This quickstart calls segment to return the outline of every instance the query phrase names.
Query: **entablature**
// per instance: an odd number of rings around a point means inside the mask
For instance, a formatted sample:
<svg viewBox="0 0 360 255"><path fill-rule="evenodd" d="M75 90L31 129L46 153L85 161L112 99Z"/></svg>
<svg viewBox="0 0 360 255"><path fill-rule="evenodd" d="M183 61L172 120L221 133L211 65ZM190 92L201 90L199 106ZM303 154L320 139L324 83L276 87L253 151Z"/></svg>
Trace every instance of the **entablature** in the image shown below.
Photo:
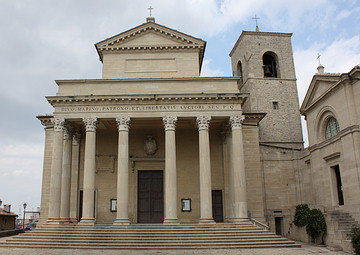
<svg viewBox="0 0 360 255"><path fill-rule="evenodd" d="M135 117L157 117L170 114L175 116L188 117L201 115L218 116L229 116L242 113L242 105L248 96L247 94L237 93L226 93L218 94L214 93L200 94L163 94L141 95L96 96L48 97L48 100L55 108L54 114L59 117L68 118L73 118L94 116L108 118L120 115Z"/></svg>

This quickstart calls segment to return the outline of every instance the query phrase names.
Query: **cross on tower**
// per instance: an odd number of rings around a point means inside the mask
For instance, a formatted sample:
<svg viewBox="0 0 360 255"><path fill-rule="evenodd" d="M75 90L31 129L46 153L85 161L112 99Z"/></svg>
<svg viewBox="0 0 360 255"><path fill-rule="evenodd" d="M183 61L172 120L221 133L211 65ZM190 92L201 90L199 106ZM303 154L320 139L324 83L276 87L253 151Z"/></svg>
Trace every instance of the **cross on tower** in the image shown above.
<svg viewBox="0 0 360 255"><path fill-rule="evenodd" d="M148 9L150 12L150 18L152 15L152 11L154 8L150 6Z"/></svg>
<svg viewBox="0 0 360 255"><path fill-rule="evenodd" d="M251 18L254 19L255 19L256 23L256 31L259 32L258 24L257 20L261 18L257 17L255 13L255 17Z"/></svg>

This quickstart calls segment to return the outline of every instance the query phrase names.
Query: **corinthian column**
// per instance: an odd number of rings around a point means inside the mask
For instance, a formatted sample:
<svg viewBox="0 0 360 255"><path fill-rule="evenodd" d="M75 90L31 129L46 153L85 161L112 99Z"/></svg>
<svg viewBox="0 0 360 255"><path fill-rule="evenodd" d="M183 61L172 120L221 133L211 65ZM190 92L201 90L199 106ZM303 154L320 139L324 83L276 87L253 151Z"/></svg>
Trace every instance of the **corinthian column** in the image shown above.
<svg viewBox="0 0 360 255"><path fill-rule="evenodd" d="M200 223L214 223L212 212L212 205L211 182L211 173L210 154L209 131L209 125L211 118L210 116L197 116L197 123L199 131L199 152L200 184Z"/></svg>
<svg viewBox="0 0 360 255"><path fill-rule="evenodd" d="M130 224L128 213L128 184L129 180L128 176L129 166L129 131L130 117L121 116L116 119L118 126L118 151L117 184L117 216L114 224L126 225Z"/></svg>
<svg viewBox="0 0 360 255"><path fill-rule="evenodd" d="M52 159L51 170L50 187L49 206L48 221L58 221L60 218L61 189L62 164L63 150L63 146L64 128L65 120L62 118L53 118L51 120L54 126L54 135L53 146Z"/></svg>
<svg viewBox="0 0 360 255"><path fill-rule="evenodd" d="M175 128L177 117L171 116L163 116L163 122L165 129L165 213L164 224L169 224L178 223L177 212L177 194L176 161L176 147L175 132Z"/></svg>
<svg viewBox="0 0 360 255"><path fill-rule="evenodd" d="M242 124L245 118L243 115L236 115L229 118L232 130L232 166L230 170L230 177L229 190L231 194L230 208L233 222L240 221L248 218L247 215L247 207L246 184L245 173L244 156L243 145Z"/></svg>
<svg viewBox="0 0 360 255"><path fill-rule="evenodd" d="M69 221L70 207L70 191L71 169L71 165L72 143L72 139L71 135L70 127L67 126L64 130L63 153L62 175L61 188L61 198L60 217L62 221Z"/></svg>
<svg viewBox="0 0 360 255"><path fill-rule="evenodd" d="M95 222L94 207L95 206L94 202L95 180L96 160L95 162L96 150L96 136L97 118L84 118L83 120L86 128L85 149L84 170L83 193L83 211L82 218L80 223L88 224L92 224Z"/></svg>
<svg viewBox="0 0 360 255"><path fill-rule="evenodd" d="M80 139L81 135L80 132L76 132L73 136L72 143L72 157L71 176L71 180L70 211L70 221L75 222L77 221L78 201L78 191L79 169L79 161L80 143Z"/></svg>

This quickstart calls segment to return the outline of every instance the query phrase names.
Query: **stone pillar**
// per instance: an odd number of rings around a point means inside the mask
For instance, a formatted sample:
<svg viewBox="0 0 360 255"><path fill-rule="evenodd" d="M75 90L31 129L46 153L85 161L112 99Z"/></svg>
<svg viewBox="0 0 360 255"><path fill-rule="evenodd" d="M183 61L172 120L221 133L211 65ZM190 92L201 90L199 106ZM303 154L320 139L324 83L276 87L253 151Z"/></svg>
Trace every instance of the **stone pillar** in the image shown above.
<svg viewBox="0 0 360 255"><path fill-rule="evenodd" d="M243 145L242 124L246 116L240 115L230 116L230 122L232 130L232 166L230 170L230 178L229 189L232 194L231 195L232 201L230 201L230 206L232 221L235 222L242 221L248 218L247 213L247 207L246 184L245 171L244 156Z"/></svg>
<svg viewBox="0 0 360 255"><path fill-rule="evenodd" d="M212 212L212 198L211 175L210 153L209 130L209 125L211 118L210 116L197 116L197 123L199 131L199 160L200 182L200 223L214 223Z"/></svg>
<svg viewBox="0 0 360 255"><path fill-rule="evenodd" d="M54 118L51 120L54 126L54 130L52 159L51 170L50 187L49 206L48 221L58 221L60 218L61 189L62 166L63 148L64 128L65 120L62 118Z"/></svg>
<svg viewBox="0 0 360 255"><path fill-rule="evenodd" d="M86 128L85 149L84 170L83 193L83 205L82 218L80 223L85 224L92 224L95 222L94 207L95 206L94 202L95 180L96 160L95 155L96 157L96 136L97 118L84 118L83 120L85 124Z"/></svg>
<svg viewBox="0 0 360 255"><path fill-rule="evenodd" d="M163 117L163 122L165 129L165 191L165 211L164 224L171 224L178 223L177 212L177 188L176 155L176 148L175 129L177 118L178 117L170 116Z"/></svg>
<svg viewBox="0 0 360 255"><path fill-rule="evenodd" d="M130 117L121 116L116 119L118 126L118 153L117 176L117 216L114 224L126 225L130 224L128 213L128 208L129 194L128 190L129 176L129 132Z"/></svg>
<svg viewBox="0 0 360 255"><path fill-rule="evenodd" d="M79 161L80 143L80 139L81 135L80 132L73 134L72 146L72 150L71 171L71 177L70 208L70 221L75 222L77 222L78 202L78 198L79 194L78 192L79 170Z"/></svg>
<svg viewBox="0 0 360 255"><path fill-rule="evenodd" d="M71 165L72 143L72 135L70 129L71 128L67 126L64 130L63 151L62 175L61 186L61 198L60 217L61 221L69 221L70 217L70 191L71 185L70 187L71 181Z"/></svg>

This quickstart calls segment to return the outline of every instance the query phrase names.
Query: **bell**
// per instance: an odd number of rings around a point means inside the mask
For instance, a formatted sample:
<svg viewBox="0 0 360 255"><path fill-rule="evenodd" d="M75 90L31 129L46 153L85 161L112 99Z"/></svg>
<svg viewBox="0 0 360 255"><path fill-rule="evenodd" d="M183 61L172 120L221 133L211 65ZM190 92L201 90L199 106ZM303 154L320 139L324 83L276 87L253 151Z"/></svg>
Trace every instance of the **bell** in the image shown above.
<svg viewBox="0 0 360 255"><path fill-rule="evenodd" d="M271 66L269 65L264 65L264 75L267 77L271 77L272 75Z"/></svg>

